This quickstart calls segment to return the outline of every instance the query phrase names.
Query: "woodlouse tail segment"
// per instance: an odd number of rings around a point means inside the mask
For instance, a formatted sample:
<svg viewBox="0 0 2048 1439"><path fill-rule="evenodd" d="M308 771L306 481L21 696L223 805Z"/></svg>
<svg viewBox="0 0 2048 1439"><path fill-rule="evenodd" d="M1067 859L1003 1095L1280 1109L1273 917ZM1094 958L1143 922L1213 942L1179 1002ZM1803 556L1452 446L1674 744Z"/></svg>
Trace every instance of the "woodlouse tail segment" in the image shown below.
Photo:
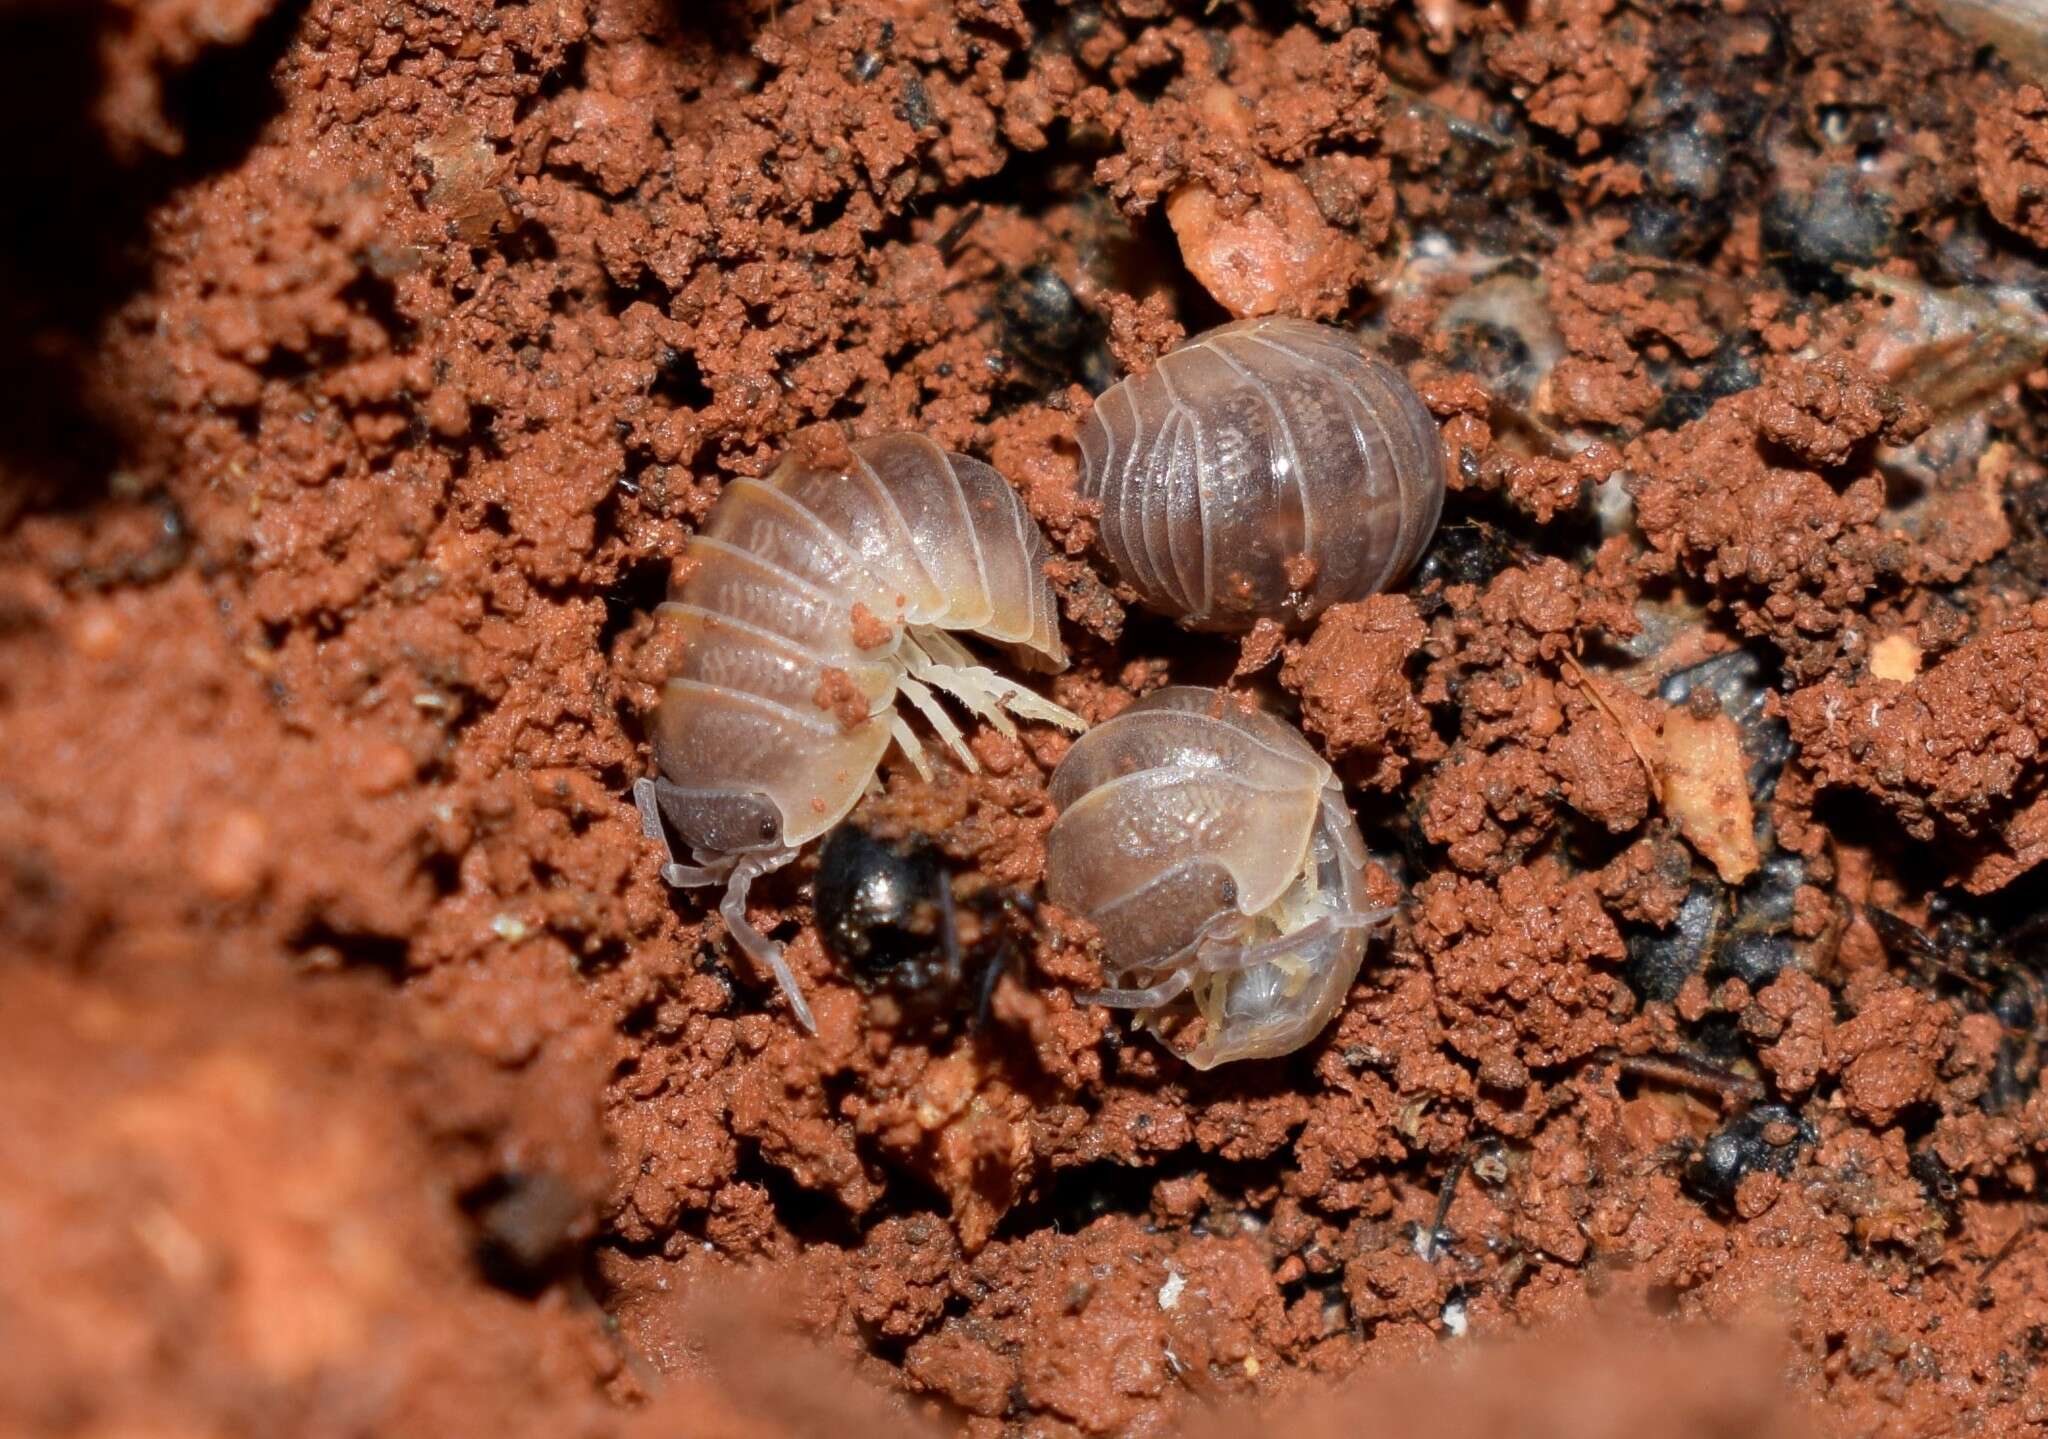
<svg viewBox="0 0 2048 1439"><path fill-rule="evenodd" d="M737 946L771 973L792 1006L793 1014L808 1033L816 1033L815 1019L783 955L783 947L760 933L746 916L745 901L754 881L787 865L797 854L796 848L773 846L721 857L708 864L703 851L692 851L699 864L687 865L677 862L669 839L662 801L665 791L678 806L687 804L691 793L657 780L642 777L632 788L644 835L659 845L664 861L661 871L663 881L676 888L694 888L724 883L726 888L718 910Z"/></svg>

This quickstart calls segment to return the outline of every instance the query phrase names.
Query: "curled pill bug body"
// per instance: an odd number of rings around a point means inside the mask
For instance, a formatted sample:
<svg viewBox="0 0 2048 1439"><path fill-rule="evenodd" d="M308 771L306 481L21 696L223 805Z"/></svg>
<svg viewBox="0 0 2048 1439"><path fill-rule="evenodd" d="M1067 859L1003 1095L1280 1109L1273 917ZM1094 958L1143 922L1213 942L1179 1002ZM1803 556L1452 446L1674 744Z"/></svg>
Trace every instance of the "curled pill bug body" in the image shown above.
<svg viewBox="0 0 2048 1439"><path fill-rule="evenodd" d="M1081 730L1081 719L975 660L951 632L964 631L995 642L1028 667L1053 672L1065 666L1043 537L1006 481L992 467L909 434L858 441L843 472L788 458L766 481L734 480L685 552L683 577L658 613L683 632L682 659L664 686L652 736L659 777L640 780L633 790L645 833L668 854L662 877L677 887L725 885L720 911L736 943L774 975L807 1031L816 1024L778 945L752 927L744 908L749 887L843 819L865 791L892 740L927 777L931 764L897 703L905 700L971 772L979 765L936 695L943 692L1004 733L1016 733L1010 715ZM669 847L669 830L687 845L692 863L678 863Z"/></svg>
<svg viewBox="0 0 2048 1439"><path fill-rule="evenodd" d="M1371 931L1393 911L1368 905L1363 888L1367 851L1336 776L1297 731L1270 715L1242 709L1218 690L1173 686L1147 698L1078 739L1053 775L1051 796L1060 813L1047 839L1047 886L1052 901L1095 922L1116 987L1087 998L1153 1015L1190 1007L1207 1021L1205 1034L1182 1056L1198 1068L1289 1053L1313 1039L1337 1013L1360 966Z"/></svg>
<svg viewBox="0 0 2048 1439"><path fill-rule="evenodd" d="M1441 514L1446 478L1441 431L1400 371L1361 350L1348 332L1296 318L1264 317L1234 322L1199 335L1162 357L1151 371L1122 380L1101 395L1080 428L1083 496L1101 505L1100 536L1104 552L1146 605L1202 630L1243 631L1261 619L1303 623L1335 603L1363 598L1397 583L1423 553Z"/></svg>

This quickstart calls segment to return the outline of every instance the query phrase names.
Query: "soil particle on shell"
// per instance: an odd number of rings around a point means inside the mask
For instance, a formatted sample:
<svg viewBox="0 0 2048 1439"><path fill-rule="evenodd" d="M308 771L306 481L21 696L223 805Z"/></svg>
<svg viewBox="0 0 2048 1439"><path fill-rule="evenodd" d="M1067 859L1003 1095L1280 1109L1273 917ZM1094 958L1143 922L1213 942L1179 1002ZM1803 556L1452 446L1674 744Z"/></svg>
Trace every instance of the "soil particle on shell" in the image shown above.
<svg viewBox="0 0 2048 1439"><path fill-rule="evenodd" d="M23 973L0 1052L23 1110L0 1159L0 1206L34 1242L0 1283L0 1309L41 1316L0 1394L29 1431L124 1425L616 1432L1161 1432L1214 1405L1236 1425L1424 1412L1448 1432L1758 1431L1847 1433L2024 1432L2042 1422L2037 1047L2042 792L2042 546L2035 93L1908 7L1345 6L825 3L223 4L89 6L63 34L106 62L49 155L122 178L107 247L8 249L25 354L79 393L9 395L10 435L98 417L79 455L119 454L74 493L42 471L0 510L0 932ZM785 941L821 1024L808 1040L693 899L670 893L624 799L677 638L653 615L676 558L728 479L905 427L996 462L1047 529L1076 664L1052 694L1097 721L1165 682L1237 679L1299 720L1344 778L1401 914L1325 1036L1288 1059L1199 1076L1079 994L1103 980L1087 926L1049 909L1016 928L985 1024L947 1023L839 969L816 930L813 856L757 887L753 920ZM1456 459L1449 521L1410 585L1230 655L1125 609L1094 557L1072 434L1100 384L1227 315L1280 307L1356 324L1416 378ZM1058 734L970 735L982 772L920 781L893 761L854 818L874 834L930 844L968 928L1040 882ZM1539 1325L1575 1329L1494 1355L1473 1344ZM1604 1313L1654 1337L1638 1347L1591 1326ZM1757 1343L1670 1321L1766 1325ZM1413 1365L1446 1348L1475 1380Z"/></svg>

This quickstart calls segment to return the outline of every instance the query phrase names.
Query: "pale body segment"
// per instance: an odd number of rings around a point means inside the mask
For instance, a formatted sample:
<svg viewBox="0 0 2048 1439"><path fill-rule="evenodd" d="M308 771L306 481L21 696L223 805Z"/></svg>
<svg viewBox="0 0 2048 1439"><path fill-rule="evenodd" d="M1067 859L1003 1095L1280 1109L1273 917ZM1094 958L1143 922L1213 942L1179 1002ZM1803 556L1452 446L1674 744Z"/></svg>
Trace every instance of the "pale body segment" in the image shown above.
<svg viewBox="0 0 2048 1439"><path fill-rule="evenodd" d="M1309 620L1332 604L1364 598L1396 583L1418 561L1440 519L1446 481L1443 440L1432 416L1400 371L1364 350L1343 330L1287 316L1235 321L1191 338L1143 374L1124 378L1101 395L1080 428L1083 496L1101 504L1100 544L1116 569L1147 606L1202 630L1246 630L1263 618L1291 625Z"/></svg>
<svg viewBox="0 0 2048 1439"><path fill-rule="evenodd" d="M928 777L930 761L897 704L907 700L970 772L978 762L934 693L940 690L1004 733L1016 733L1011 715L1081 730L1080 718L980 663L948 632L965 631L998 643L1022 663L1047 672L1065 668L1044 538L1008 483L991 467L910 434L857 442L843 472L787 459L766 481L734 480L685 552L681 578L658 614L684 634L683 659L664 687L652 738L659 777L638 781L634 792L644 829L668 854L662 875L673 886L725 885L720 912L739 946L772 972L807 1031L816 1024L779 947L749 923L744 904L752 881L788 863L804 844L839 823L860 799L892 741ZM692 863L677 863L667 837L671 829L687 848Z"/></svg>
<svg viewBox="0 0 2048 1439"><path fill-rule="evenodd" d="M1370 931L1393 912L1369 905L1363 890L1368 854L1335 774L1296 731L1272 716L1243 709L1218 690L1174 686L1148 697L1077 741L1054 774L1050 795L1061 814L1046 840L1048 897L1095 922L1116 987L1088 996L1096 1002L1157 1014L1190 1006L1208 1020L1203 1038L1182 1056L1198 1068L1291 1052L1310 1041L1340 1009L1365 953Z"/></svg>

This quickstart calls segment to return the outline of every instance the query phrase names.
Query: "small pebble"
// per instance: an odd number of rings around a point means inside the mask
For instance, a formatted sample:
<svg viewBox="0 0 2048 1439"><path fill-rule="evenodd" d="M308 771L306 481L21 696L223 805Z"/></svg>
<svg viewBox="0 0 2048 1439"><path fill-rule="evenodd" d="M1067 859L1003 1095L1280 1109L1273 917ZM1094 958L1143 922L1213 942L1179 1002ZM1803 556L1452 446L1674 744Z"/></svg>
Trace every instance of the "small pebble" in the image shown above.
<svg viewBox="0 0 2048 1439"><path fill-rule="evenodd" d="M194 879L207 895L224 903L249 898L261 887L268 873L267 849L271 838L265 819L252 809L236 807L211 819L202 829L191 855L190 864Z"/></svg>
<svg viewBox="0 0 2048 1439"><path fill-rule="evenodd" d="M459 439L468 432L470 420L469 406L466 398L458 388L447 384L435 390L427 399L424 408L424 418L431 429L444 439Z"/></svg>
<svg viewBox="0 0 2048 1439"><path fill-rule="evenodd" d="M1246 212L1230 214L1216 194L1200 183L1186 184L1168 196L1165 209L1187 269L1233 318L1288 312L1317 314L1320 300L1341 300L1349 284L1353 243L1325 220L1306 183L1293 173L1260 161L1258 198ZM1245 134L1248 129L1241 101L1225 87L1216 86L1202 98L1203 114L1223 134Z"/></svg>
<svg viewBox="0 0 2048 1439"><path fill-rule="evenodd" d="M1872 647L1869 665L1873 677L1905 683L1910 682L1919 673L1922 658L1920 650L1909 636L1894 633L1879 640Z"/></svg>
<svg viewBox="0 0 2048 1439"><path fill-rule="evenodd" d="M92 607L81 615L73 630L73 644L79 654L86 659L105 662L120 652L126 637L126 627L118 614L108 607Z"/></svg>
<svg viewBox="0 0 2048 1439"><path fill-rule="evenodd" d="M393 793L411 782L415 774L415 763L410 752L396 742L381 742L367 745L362 752L352 778L356 790L365 797L377 797Z"/></svg>

